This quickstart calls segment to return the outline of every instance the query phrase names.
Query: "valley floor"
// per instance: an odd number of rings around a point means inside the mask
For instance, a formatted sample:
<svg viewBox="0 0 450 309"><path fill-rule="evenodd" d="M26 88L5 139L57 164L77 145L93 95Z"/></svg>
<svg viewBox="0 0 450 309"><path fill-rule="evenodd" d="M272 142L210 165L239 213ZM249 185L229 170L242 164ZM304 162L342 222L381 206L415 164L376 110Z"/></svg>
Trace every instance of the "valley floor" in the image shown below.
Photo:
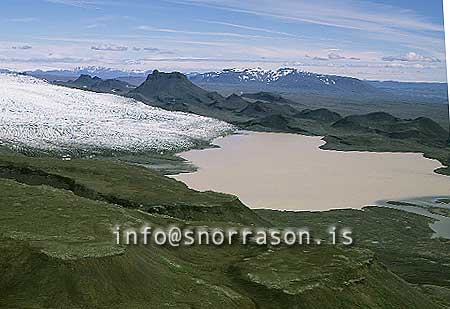
<svg viewBox="0 0 450 309"><path fill-rule="evenodd" d="M438 308L444 304L449 305L450 285L448 267L450 263L450 244L448 240L431 238L430 219L395 209L368 207L361 210L344 210L294 213L265 210L251 211L234 196L210 192L201 193L188 189L184 184L142 167L104 160L61 160L49 158L33 158L17 155L1 155L0 160L0 248L0 306L7 308L56 308L102 308L148 308L149 304L161 307L184 308L277 308L361 308ZM350 247L320 245L283 247L226 245L220 247L200 246L172 248L153 245L119 246L114 244L110 230L117 224L130 227L140 227L145 222L156 226L179 225L201 225L219 227L238 225L269 227L309 226L313 231L326 231L326 227L334 224L352 227L355 243Z"/></svg>
<svg viewBox="0 0 450 309"><path fill-rule="evenodd" d="M27 156L14 153L4 143L0 149L0 308L146 308L150 306L173 308L437 308L450 305L450 240L435 237L430 225L433 219L401 210L383 207L366 207L361 210L350 209L321 212L296 212L250 209L235 196L208 191L200 192L190 189L184 184L163 175L196 169L172 154L169 147L130 154L117 151L112 156L94 159L85 153L64 158ZM183 75L158 73L148 80L150 84L133 92L146 104L220 119L250 130L297 133L325 136L324 149L406 152L419 152L436 159L446 166L450 164L450 153L446 139L448 132L427 118L399 119L385 113L343 117L327 110L300 110L278 103L252 102L236 96L225 98L193 87ZM332 225L351 228L355 241L352 246L336 246L329 244L302 246L241 245L170 247L151 245L124 246L115 244L112 229L118 225L127 228L141 228L145 223L161 227L175 225L225 228L231 226L274 227L278 228L307 226L318 232L315 238L325 239L326 230ZM195 115L175 114L200 125L200 136L189 138L185 148L202 147L213 137L229 132L228 124ZM164 96L155 95L153 88L166 83L168 78L174 82ZM448 217L447 199L443 199L431 210ZM178 127L179 122L175 121L176 129L171 132L184 140L190 125ZM24 138L11 118L7 124L11 134ZM180 88L178 80L190 96L173 99L173 95ZM136 117L152 118L152 113L135 114L128 110L124 115ZM155 110L138 102L114 96L146 110ZM212 123L217 130L213 135L203 134ZM449 167L438 169L438 173L450 175ZM159 110L163 126L165 117L174 116ZM92 93L81 93L77 89L76 94L91 97ZM163 133L168 128L157 126ZM37 156L31 151L22 151L27 154ZM225 110L233 105L236 110ZM8 112L15 113L14 106ZM51 144L51 136L45 139Z"/></svg>

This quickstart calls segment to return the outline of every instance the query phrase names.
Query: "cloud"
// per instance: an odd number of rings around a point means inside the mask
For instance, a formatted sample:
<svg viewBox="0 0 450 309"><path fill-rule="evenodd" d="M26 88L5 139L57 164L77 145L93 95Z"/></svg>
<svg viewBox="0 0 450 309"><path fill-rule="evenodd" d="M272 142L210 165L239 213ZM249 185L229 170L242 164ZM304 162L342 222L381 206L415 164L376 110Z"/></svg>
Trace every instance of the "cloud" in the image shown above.
<svg viewBox="0 0 450 309"><path fill-rule="evenodd" d="M274 39L274 37L265 36L257 35L252 35L236 33L228 32L222 32L200 31L189 31L176 29L155 27L151 26L142 25L137 27L138 30L166 33L175 34L187 34L191 35L212 36L236 37L239 38L255 38Z"/></svg>
<svg viewBox="0 0 450 309"><path fill-rule="evenodd" d="M91 25L86 25L85 28L88 29L93 29L98 28L104 26L103 24L89 24Z"/></svg>
<svg viewBox="0 0 450 309"><path fill-rule="evenodd" d="M252 67L259 63L265 63L267 68L283 67L282 61L303 61L305 66L319 67L325 73L329 70L337 74L342 66L344 75L347 67L354 69L354 75L364 77L372 71L380 75L386 74L386 78L412 78L392 75L396 64L401 64L405 70L412 70L413 65L420 64L425 67L415 66L415 70L429 77L433 72L438 79L445 72L443 31L438 30L442 21L435 14L436 10L414 12L393 7L389 9L374 4L387 1L371 1L344 0L337 2L329 0L306 1L302 0L281 0L276 5L270 0L163 0L173 4L162 3L161 8L167 9L167 15L176 16L193 9L192 5L210 6L206 9L200 9L189 19L180 20L177 24L156 22L157 16L138 17L132 20L118 20L117 10L107 9L106 3L116 2L116 6L128 6L128 14L136 14L155 5L145 1L124 2L120 0L40 0L46 8L61 9L61 14L83 13L78 7L102 7L101 11L86 10L76 22L76 29L86 30L78 36L43 38L26 27L41 27L40 23L31 23L33 16L42 18L32 12L26 13L13 12L2 19L17 17L15 23L4 24L22 26L15 30L28 32L28 40L3 40L3 56L12 58L47 57L50 51L61 57L93 57L93 64L124 66L139 69L151 67L186 68L208 67L217 70L226 66ZM125 61L142 58L156 63L139 65L129 64ZM32 50L12 50L12 45L32 44ZM362 67L356 67L367 63L380 65L366 70ZM408 57L408 51L413 51L422 56ZM110 31L104 32L105 25L111 25ZM135 30L140 25L148 25L140 27L142 31ZM301 57L309 53L309 58ZM29 64L16 64L23 67ZM117 28L118 23L124 26Z"/></svg>
<svg viewBox="0 0 450 309"><path fill-rule="evenodd" d="M161 52L162 51L158 48L146 47L144 48L143 49L143 50L157 53Z"/></svg>
<svg viewBox="0 0 450 309"><path fill-rule="evenodd" d="M27 50L32 49L32 46L27 45L23 45L21 46L12 46L12 49L16 49L16 50L18 49L23 50Z"/></svg>
<svg viewBox="0 0 450 309"><path fill-rule="evenodd" d="M406 54L401 56L388 56L382 57L383 62L384 61L388 61L392 62L394 61L413 62L441 62L440 59L434 57L430 57L421 55L414 52L410 52Z"/></svg>
<svg viewBox="0 0 450 309"><path fill-rule="evenodd" d="M135 46L131 48L133 49L131 50L136 51L143 51L152 53L157 54L161 54L161 55L165 54L168 55L172 55L176 53L167 50L163 50L159 48L153 47L137 47Z"/></svg>
<svg viewBox="0 0 450 309"><path fill-rule="evenodd" d="M362 37L364 41L374 40L379 43L394 42L398 45L424 51L436 56L444 53L444 46L443 42L444 30L442 21L437 20L425 15L423 11L415 11L396 6L367 1L344 0L338 1L321 0L311 1L296 1L292 0L278 1L275 6L272 1L262 0L165 0L176 4L203 7L235 14L251 16L285 22L289 24L308 24L321 27L320 31L326 33L328 27L335 31L342 32L342 35L337 37L349 37L347 44L353 45L351 37L357 35ZM299 33L292 30L292 34Z"/></svg>
<svg viewBox="0 0 450 309"><path fill-rule="evenodd" d="M323 57L317 56L312 57L308 55L305 55L305 57L313 60L319 61L338 60L360 60L360 58L356 57L349 57L343 56L337 53L333 52L330 52L327 57Z"/></svg>
<svg viewBox="0 0 450 309"><path fill-rule="evenodd" d="M347 58L338 54L333 52L334 53L329 53L328 55L328 59L332 60L336 60L347 59Z"/></svg>
<svg viewBox="0 0 450 309"><path fill-rule="evenodd" d="M386 68L399 68L418 69L431 69L434 67L418 63L411 64L403 63L397 63L393 62L395 63L388 63L383 66Z"/></svg>
<svg viewBox="0 0 450 309"><path fill-rule="evenodd" d="M248 30L261 32L286 36L291 37L301 37L294 34L289 33L285 32L277 31L270 29L265 28L255 27L239 24L225 22L217 21L203 20L199 20L202 22L212 24L220 25L237 28L240 29Z"/></svg>
<svg viewBox="0 0 450 309"><path fill-rule="evenodd" d="M360 60L360 58L356 57L349 57L343 56L337 53L336 53L333 52L328 54L328 59L333 60L341 60L345 59L350 60Z"/></svg>
<svg viewBox="0 0 450 309"><path fill-rule="evenodd" d="M359 4L349 0L340 1L338 5L333 5L328 1L324 0L308 1L279 1L276 6L272 5L271 1L249 0L245 1L235 0L173 0L169 2L183 4L208 7L228 11L251 15L268 17L290 21L295 21L333 27L374 31L386 31L388 27L410 30L443 31L442 25L429 22L425 20L412 11L386 5L368 2Z"/></svg>
<svg viewBox="0 0 450 309"><path fill-rule="evenodd" d="M21 17L17 18L10 18L6 20L10 22L21 23L29 23L39 21L39 19L35 17Z"/></svg>
<svg viewBox="0 0 450 309"><path fill-rule="evenodd" d="M94 7L97 5L97 1L93 0L45 0L46 2L55 4L59 4L76 7L83 8L87 8Z"/></svg>
<svg viewBox="0 0 450 309"><path fill-rule="evenodd" d="M327 58L316 56L313 57L307 54L306 53L305 58L311 59L317 61L328 61L329 59Z"/></svg>
<svg viewBox="0 0 450 309"><path fill-rule="evenodd" d="M175 54L175 53L170 51L164 50L162 50L158 48L148 47L143 48L144 51L160 54Z"/></svg>
<svg viewBox="0 0 450 309"><path fill-rule="evenodd" d="M106 44L100 44L102 45L92 46L91 45L91 49L97 51L127 51L128 49L129 48L125 46L121 46Z"/></svg>
<svg viewBox="0 0 450 309"><path fill-rule="evenodd" d="M100 41L97 39L81 38L73 37L75 36L65 37L47 37L42 36L38 37L34 37L35 39L48 41L63 42L85 43L94 43Z"/></svg>
<svg viewBox="0 0 450 309"><path fill-rule="evenodd" d="M68 63L77 64L84 63L92 61L92 59L79 58L75 57L45 57L23 58L10 58L0 57L0 62L13 63Z"/></svg>
<svg viewBox="0 0 450 309"><path fill-rule="evenodd" d="M278 64L285 64L290 63L290 61L284 60L259 59L244 59L236 58L234 59L226 58L190 57L170 57L166 58L150 58L132 59L124 61L128 64L142 64L152 62L174 62L172 63L181 62L192 62L219 63L255 63Z"/></svg>

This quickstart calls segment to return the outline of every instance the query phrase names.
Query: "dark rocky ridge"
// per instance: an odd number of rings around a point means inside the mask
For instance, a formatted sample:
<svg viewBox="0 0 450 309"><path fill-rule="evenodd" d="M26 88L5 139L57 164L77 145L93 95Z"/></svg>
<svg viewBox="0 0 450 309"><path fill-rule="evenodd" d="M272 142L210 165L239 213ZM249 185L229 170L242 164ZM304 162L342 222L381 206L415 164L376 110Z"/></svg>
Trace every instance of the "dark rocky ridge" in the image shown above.
<svg viewBox="0 0 450 309"><path fill-rule="evenodd" d="M129 92L134 86L122 81L114 79L108 79L104 80L96 76L92 77L90 75L82 74L76 79L72 81L62 82L55 82L55 84L68 87L86 90L103 93L111 93L116 94L123 95Z"/></svg>
<svg viewBox="0 0 450 309"><path fill-rule="evenodd" d="M327 143L323 148L346 150L422 152L429 157L437 159L445 165L450 164L450 150L448 146L448 132L438 124L429 118L423 117L412 119L402 119L385 112L376 112L363 115L351 115L344 117L333 111L324 108L310 109L301 108L302 106L277 94L262 92L240 96L233 94L225 98L216 92L209 92L195 85L184 75L178 72L166 73L155 71L140 86L130 91L125 95L150 105L174 111L182 111L220 119L236 125L243 129L266 131L288 132L324 136ZM92 83L91 79L81 77L76 81L81 82ZM112 89L97 89L102 92L110 92ZM448 168L439 171L449 174ZM96 84L102 82L94 78ZM94 87L86 85L87 89Z"/></svg>
<svg viewBox="0 0 450 309"><path fill-rule="evenodd" d="M436 123L430 119L425 117L421 117L414 119L400 119L384 112L378 112L365 115L356 115L348 116L335 122L331 127L354 132L371 132L397 139L413 139L428 145L432 145L445 146L448 136L448 132L441 127Z"/></svg>

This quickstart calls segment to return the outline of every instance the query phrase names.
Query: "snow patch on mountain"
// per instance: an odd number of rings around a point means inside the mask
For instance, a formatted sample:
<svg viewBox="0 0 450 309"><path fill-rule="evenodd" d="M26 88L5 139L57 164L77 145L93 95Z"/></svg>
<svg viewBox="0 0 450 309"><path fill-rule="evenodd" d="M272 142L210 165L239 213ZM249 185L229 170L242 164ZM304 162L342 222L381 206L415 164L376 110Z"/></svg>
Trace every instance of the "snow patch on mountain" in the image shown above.
<svg viewBox="0 0 450 309"><path fill-rule="evenodd" d="M309 78L316 79L326 85L335 85L337 81L330 75L326 75L309 72L294 68L280 68L276 70L266 70L259 68L234 68L230 69L225 69L221 71L211 72L188 76L192 79L200 78L206 82L226 76L235 76L239 81L248 82L261 82L267 84L273 83L287 77L304 78Z"/></svg>
<svg viewBox="0 0 450 309"><path fill-rule="evenodd" d="M227 123L210 118L178 112L172 112L149 106L135 100L110 94L102 94L52 85L42 80L27 76L11 74L0 74L0 145L11 147L26 148L62 152L74 150L99 151L106 150L134 152L149 151L184 150L232 131L234 127Z"/></svg>

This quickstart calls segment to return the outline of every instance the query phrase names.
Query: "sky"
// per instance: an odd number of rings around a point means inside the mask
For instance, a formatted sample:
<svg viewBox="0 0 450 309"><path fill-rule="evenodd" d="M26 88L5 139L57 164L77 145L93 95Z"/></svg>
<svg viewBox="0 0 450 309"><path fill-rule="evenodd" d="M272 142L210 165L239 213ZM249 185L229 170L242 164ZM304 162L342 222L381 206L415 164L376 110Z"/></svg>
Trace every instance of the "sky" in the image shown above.
<svg viewBox="0 0 450 309"><path fill-rule="evenodd" d="M293 67L313 72L351 76L363 79L414 81L446 81L444 35L442 5L441 0L341 0L337 1L323 0L167 0L152 1L138 0L133 1L107 0L2 0L0 4L0 68L17 70L52 69L68 69L81 66L99 66L127 70L151 70L191 72L217 71L226 68L253 68L276 69L280 67Z"/></svg>

